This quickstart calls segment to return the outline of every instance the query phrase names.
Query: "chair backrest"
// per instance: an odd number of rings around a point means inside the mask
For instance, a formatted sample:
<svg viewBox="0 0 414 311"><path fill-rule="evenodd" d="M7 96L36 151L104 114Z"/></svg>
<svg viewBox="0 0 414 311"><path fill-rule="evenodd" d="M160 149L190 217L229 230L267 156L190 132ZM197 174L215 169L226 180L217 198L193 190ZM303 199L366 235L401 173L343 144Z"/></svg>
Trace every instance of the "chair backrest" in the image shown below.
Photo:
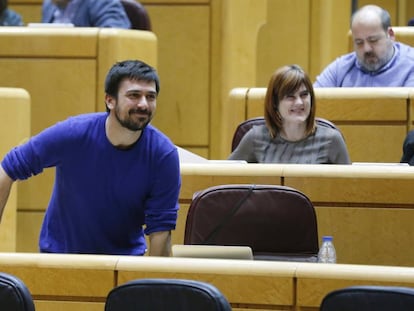
<svg viewBox="0 0 414 311"><path fill-rule="evenodd" d="M118 286L111 290L107 297L105 305L105 311L134 311L138 310L155 311L162 311L166 310L173 311L230 311L231 307L224 295L214 286L205 282L181 279L139 279Z"/></svg>
<svg viewBox="0 0 414 311"><path fill-rule="evenodd" d="M244 121L238 125L233 136L231 150L232 152L237 147L243 137L253 126L257 125L261 125L265 124L265 120L264 117L255 117L257 118L252 118ZM318 117L315 118L317 124L321 126L323 126L335 129L339 131L340 133L340 129L332 122L326 119Z"/></svg>
<svg viewBox="0 0 414 311"><path fill-rule="evenodd" d="M184 239L184 244L227 245L250 246L253 252L254 259L271 260L316 261L319 248L317 222L314 206L307 196L295 189L288 187L276 185L262 185L237 184L233 185L221 185L208 188L195 194L190 205L186 221Z"/></svg>
<svg viewBox="0 0 414 311"><path fill-rule="evenodd" d="M129 19L131 24L131 29L144 30L150 31L152 30L150 18L148 13L146 9L140 2L133 0L120 0Z"/></svg>
<svg viewBox="0 0 414 311"><path fill-rule="evenodd" d="M321 304L320 311L400 311L409 311L414 310L414 288L387 286L353 286L330 292L324 297Z"/></svg>
<svg viewBox="0 0 414 311"><path fill-rule="evenodd" d="M14 311L34 311L35 309L33 299L28 289L22 280L12 275L5 273L0 273L0 306L1 310Z"/></svg>

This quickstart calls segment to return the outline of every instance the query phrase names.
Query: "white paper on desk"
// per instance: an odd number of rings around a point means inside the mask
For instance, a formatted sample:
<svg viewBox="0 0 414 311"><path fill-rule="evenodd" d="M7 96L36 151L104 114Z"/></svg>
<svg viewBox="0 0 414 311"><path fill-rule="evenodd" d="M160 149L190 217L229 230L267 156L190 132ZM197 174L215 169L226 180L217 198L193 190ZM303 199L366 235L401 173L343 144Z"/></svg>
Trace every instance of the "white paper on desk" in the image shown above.
<svg viewBox="0 0 414 311"><path fill-rule="evenodd" d="M61 28L74 27L74 24L70 23L29 23L28 22L27 27L38 28Z"/></svg>
<svg viewBox="0 0 414 311"><path fill-rule="evenodd" d="M385 162L353 162L352 165L370 166L409 166L409 164L408 163L390 162L389 163Z"/></svg>
<svg viewBox="0 0 414 311"><path fill-rule="evenodd" d="M248 162L244 160L209 160L207 161L211 164L245 164Z"/></svg>

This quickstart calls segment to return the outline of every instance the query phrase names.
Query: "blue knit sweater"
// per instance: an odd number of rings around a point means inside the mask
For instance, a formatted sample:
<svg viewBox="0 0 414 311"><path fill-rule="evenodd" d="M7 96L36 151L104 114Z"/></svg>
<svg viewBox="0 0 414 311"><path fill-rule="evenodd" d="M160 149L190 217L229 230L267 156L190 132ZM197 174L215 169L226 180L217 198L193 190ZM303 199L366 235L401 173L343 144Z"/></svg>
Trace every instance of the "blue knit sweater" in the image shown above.
<svg viewBox="0 0 414 311"><path fill-rule="evenodd" d="M53 191L41 230L40 241L40 250L45 252L143 255L146 250L144 231L145 225L145 234L174 229L177 217L180 177L178 153L171 141L159 131L150 125L146 127L137 143L127 150L116 149L108 140L105 131L105 121L108 113L93 113L70 118L47 129L32 138L26 143L11 150L2 161L3 168L12 179L25 179L37 174L47 167L56 167L56 177Z"/></svg>

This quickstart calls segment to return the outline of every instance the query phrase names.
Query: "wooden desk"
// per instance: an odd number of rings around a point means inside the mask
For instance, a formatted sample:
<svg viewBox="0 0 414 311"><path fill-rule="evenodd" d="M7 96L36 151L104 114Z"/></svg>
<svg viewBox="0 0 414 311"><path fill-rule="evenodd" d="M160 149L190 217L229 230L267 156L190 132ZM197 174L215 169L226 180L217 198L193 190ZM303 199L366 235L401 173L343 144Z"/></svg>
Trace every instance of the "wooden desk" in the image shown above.
<svg viewBox="0 0 414 311"><path fill-rule="evenodd" d="M335 265L301 264L297 268L295 275L296 279L296 304L299 310L313 310L317 311L324 296L328 293L334 290L350 286L363 285L396 286L414 287L414 272L413 268L382 266L348 265L343 265L339 264Z"/></svg>
<svg viewBox="0 0 414 311"><path fill-rule="evenodd" d="M411 191L414 187L414 167L402 166L316 165L249 164L183 164L181 168L182 178L182 188L180 196L180 209L177 228L173 233L173 242L183 244L186 215L193 193L214 185L235 183L274 184L290 186L302 191L311 199L316 209L319 235L333 235L339 263L381 265L414 266L414 251L411 246L414 242L414 232L411 227L414 220L414 202Z"/></svg>
<svg viewBox="0 0 414 311"><path fill-rule="evenodd" d="M235 311L245 311L298 310L317 311L324 296L333 290L352 285L390 285L414 287L414 268L379 266L260 261L211 259L173 258L93 255L40 254L25 253L0 253L0 270L17 276L27 285L34 299L37 311L59 310L64 311L103 311L106 296L113 287L138 278L180 278L203 281L213 284L225 295Z"/></svg>
<svg viewBox="0 0 414 311"><path fill-rule="evenodd" d="M0 130L1 134L0 147L0 154L3 155L14 146L19 144L30 135L30 96L26 90L19 88L4 88L0 87ZM9 198L4 211L0 227L0 251L16 251L17 217L17 189L19 185L15 184L12 187Z"/></svg>
<svg viewBox="0 0 414 311"><path fill-rule="evenodd" d="M117 61L128 59L140 59L154 66L157 66L157 39L153 32L106 28L37 28L15 27L0 27L0 66L2 70L0 77L0 85L4 86L25 88L30 94L31 100L30 132L28 136L33 135L53 124L70 116L79 114L105 110L104 97L104 80L108 70ZM41 219L31 216L38 211L44 210L48 203L54 179L54 169L48 169L43 173L34 177L20 185L18 196L18 210L23 212L19 214L18 225L22 231L27 230L28 235L38 236L38 232L33 232L30 228L38 226Z"/></svg>
<svg viewBox="0 0 414 311"><path fill-rule="evenodd" d="M176 230L172 234L172 243L183 244L185 225L188 209L193 193L214 185L237 183L274 184L290 186L302 191L311 199L315 206L317 215L319 236L333 234L338 254L338 263L381 265L414 266L414 251L411 246L414 242L414 232L411 227L414 220L414 202L412 198L412 190L414 186L414 167L400 166L317 165L246 164L245 164L181 164L182 186L179 200L180 206ZM18 250L28 252L36 252L40 228L45 209L37 211L20 211L18 233ZM31 218L31 222L22 220Z"/></svg>
<svg viewBox="0 0 414 311"><path fill-rule="evenodd" d="M271 262L263 262L240 260L214 260L183 258L155 258L145 257L139 258L125 257L120 259L117 265L117 280L119 284L138 278L180 278L198 280L213 284L222 292L231 303L234 310L245 307L254 307L258 309L286 310L294 304L294 275L296 268L296 263L282 262L275 264Z"/></svg>
<svg viewBox="0 0 414 311"><path fill-rule="evenodd" d="M35 301L35 306L37 311L55 310L66 311L80 310L81 311L102 311L106 296L116 283L114 272L119 257L114 256L45 254L15 253L0 253L0 271L18 276L27 285Z"/></svg>

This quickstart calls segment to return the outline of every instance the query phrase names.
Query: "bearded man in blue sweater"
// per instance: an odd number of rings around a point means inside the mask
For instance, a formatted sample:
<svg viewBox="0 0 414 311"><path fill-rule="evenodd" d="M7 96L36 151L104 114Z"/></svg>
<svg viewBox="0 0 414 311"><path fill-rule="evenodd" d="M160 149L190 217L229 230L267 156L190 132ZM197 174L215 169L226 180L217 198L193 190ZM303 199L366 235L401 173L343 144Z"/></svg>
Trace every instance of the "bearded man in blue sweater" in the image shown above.
<svg viewBox="0 0 414 311"><path fill-rule="evenodd" d="M149 255L160 256L170 256L171 230L175 229L178 207L178 199L181 183L177 148L164 134L149 124L155 112L157 96L159 92L159 78L154 68L140 61L129 60L117 63L110 69L105 82L105 102L107 111L87 114L71 117L44 130L21 145L14 148L5 155L0 167L0 216L3 211L12 185L15 180L23 180L42 172L45 167L56 167L55 184L42 226L39 244L40 252L130 255L143 255L148 251L144 234L149 235Z"/></svg>

